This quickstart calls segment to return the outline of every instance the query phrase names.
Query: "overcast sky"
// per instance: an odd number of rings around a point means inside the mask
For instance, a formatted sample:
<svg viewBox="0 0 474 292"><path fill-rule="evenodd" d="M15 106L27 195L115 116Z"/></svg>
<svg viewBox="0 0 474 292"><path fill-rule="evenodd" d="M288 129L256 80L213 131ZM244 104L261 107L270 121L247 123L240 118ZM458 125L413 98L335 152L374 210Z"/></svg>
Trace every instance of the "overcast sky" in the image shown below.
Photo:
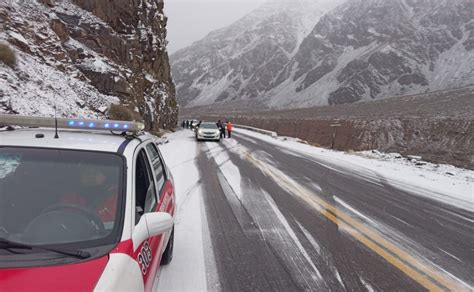
<svg viewBox="0 0 474 292"><path fill-rule="evenodd" d="M193 42L201 39L213 30L227 26L256 8L262 4L265 0L165 0L165 13L168 17L168 22L167 27L168 31L167 38L169 42L167 51L171 54L176 51L189 45Z"/></svg>

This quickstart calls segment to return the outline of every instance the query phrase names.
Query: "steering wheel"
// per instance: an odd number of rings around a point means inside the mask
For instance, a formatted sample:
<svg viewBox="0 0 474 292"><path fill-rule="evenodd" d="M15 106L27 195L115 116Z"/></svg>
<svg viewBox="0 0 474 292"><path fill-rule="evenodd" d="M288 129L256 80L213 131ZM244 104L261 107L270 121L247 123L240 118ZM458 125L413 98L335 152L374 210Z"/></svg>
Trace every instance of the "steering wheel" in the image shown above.
<svg viewBox="0 0 474 292"><path fill-rule="evenodd" d="M52 244L58 242L73 242L86 240L90 240L94 235L103 234L105 230L103 222L96 214L81 206L70 204L64 204L56 204L46 208L26 226L21 235L21 240L28 243L43 244Z"/></svg>
<svg viewBox="0 0 474 292"><path fill-rule="evenodd" d="M55 204L48 207L43 210L39 216L55 211L67 209L72 209L76 211L80 211L78 213L82 215L95 224L97 228L97 233L100 234L104 232L105 228L102 220L94 213L88 209L84 207L78 205L72 204L58 203L60 204Z"/></svg>

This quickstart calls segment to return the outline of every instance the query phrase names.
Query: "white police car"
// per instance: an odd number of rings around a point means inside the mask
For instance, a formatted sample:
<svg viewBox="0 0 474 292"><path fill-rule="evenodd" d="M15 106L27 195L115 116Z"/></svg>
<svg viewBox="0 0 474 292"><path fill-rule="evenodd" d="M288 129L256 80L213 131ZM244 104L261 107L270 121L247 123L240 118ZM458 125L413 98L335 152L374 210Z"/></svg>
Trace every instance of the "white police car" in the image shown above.
<svg viewBox="0 0 474 292"><path fill-rule="evenodd" d="M119 121L41 118L0 114L0 125L4 126L0 133L0 291L133 291L152 290L161 264L168 264L172 260L174 234L173 221L176 212L174 186L172 176L165 164L158 148L156 137L141 132L143 124ZM19 125L26 128L12 128Z"/></svg>

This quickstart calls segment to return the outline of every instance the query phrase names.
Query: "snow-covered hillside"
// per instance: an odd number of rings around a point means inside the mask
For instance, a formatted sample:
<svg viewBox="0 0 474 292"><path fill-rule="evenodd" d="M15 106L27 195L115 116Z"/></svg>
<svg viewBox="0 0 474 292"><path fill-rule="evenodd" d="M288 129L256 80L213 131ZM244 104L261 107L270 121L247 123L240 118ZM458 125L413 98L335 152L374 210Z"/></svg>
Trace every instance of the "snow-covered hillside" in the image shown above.
<svg viewBox="0 0 474 292"><path fill-rule="evenodd" d="M59 115L72 116L82 116L93 117L100 113L99 109L107 108L112 103L119 103L119 99L115 96L101 94L96 88L86 82L84 75L72 65L71 59L63 63L61 58L53 58L63 53L64 58L64 51L59 48L61 42L60 38L49 26L48 16L50 8L39 3L33 3L26 5L17 1L2 1L0 8L2 12L10 12L2 23L4 29L0 30L0 39L3 43L7 43L16 55L17 63L15 68L11 68L0 61L0 110L4 112L11 112L32 115L53 115L55 103ZM95 19L98 23L105 25L102 21Z"/></svg>
<svg viewBox="0 0 474 292"><path fill-rule="evenodd" d="M8 66L0 60L0 112L17 113L31 115L53 115L55 104L59 115L63 116L104 117L110 104L123 104L144 120L149 129L173 127L176 123L177 113L174 86L171 79L166 48L166 18L163 13L163 4L161 0L146 1L142 0L131 6L128 0L110 2L106 1L76 0L36 0L30 1L6 0L0 2L0 43L7 46L16 56L16 64Z"/></svg>
<svg viewBox="0 0 474 292"><path fill-rule="evenodd" d="M271 2L228 27L212 33L202 40L172 55L172 68L178 91L178 101L187 107L223 102L249 100L259 105L279 108L348 103L359 101L414 94L466 86L474 83L474 3L470 0L423 0L419 1L397 0L347 0L327 2L321 1L285 5Z"/></svg>
<svg viewBox="0 0 474 292"><path fill-rule="evenodd" d="M270 105L289 106L296 100L287 97L296 94L298 106L348 103L387 97L408 95L461 87L474 83L474 48L471 43L474 38L474 8L471 0L458 0L450 1L440 0L420 1L350 0L322 18L301 45L297 54L287 68L294 68L273 91L267 94Z"/></svg>

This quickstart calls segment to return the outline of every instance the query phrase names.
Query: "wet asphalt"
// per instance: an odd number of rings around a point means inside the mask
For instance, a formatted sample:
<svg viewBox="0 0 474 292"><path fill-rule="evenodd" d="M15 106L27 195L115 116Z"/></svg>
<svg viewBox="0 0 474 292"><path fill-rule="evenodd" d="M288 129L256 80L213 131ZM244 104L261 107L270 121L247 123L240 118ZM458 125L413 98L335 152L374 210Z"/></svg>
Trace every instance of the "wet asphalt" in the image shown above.
<svg viewBox="0 0 474 292"><path fill-rule="evenodd" d="M459 291L472 289L474 280L474 226L472 213L428 198L408 193L392 185L390 181L379 175L375 181L355 172L321 160L316 157L290 151L236 132L231 139L217 143L198 143L199 154L197 161L203 187L203 199L221 291L403 291L446 290ZM240 174L240 195L229 180L229 175L221 165L228 162L236 166ZM218 164L212 153L217 151L226 152L228 159Z"/></svg>

